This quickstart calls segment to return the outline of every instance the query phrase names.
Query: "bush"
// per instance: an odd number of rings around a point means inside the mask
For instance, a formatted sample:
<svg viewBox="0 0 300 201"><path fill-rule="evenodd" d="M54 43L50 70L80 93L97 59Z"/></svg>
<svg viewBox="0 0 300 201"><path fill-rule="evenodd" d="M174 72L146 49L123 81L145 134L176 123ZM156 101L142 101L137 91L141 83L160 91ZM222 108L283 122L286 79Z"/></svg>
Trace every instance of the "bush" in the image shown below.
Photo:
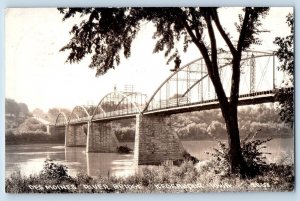
<svg viewBox="0 0 300 201"><path fill-rule="evenodd" d="M68 171L67 167L65 165L54 163L53 160L46 160L44 163L43 169L41 173L41 175L48 179L65 179L69 178Z"/></svg>
<svg viewBox="0 0 300 201"><path fill-rule="evenodd" d="M271 154L266 152L261 151L261 150L266 148L266 147L265 143L271 140L271 138L269 138L265 140L255 139L257 140L246 141L242 142L242 153L246 163L248 171L250 171L247 173L251 176L262 174L265 170L267 166L266 159L266 154Z"/></svg>
<svg viewBox="0 0 300 201"><path fill-rule="evenodd" d="M117 147L117 152L121 154L127 154L133 151L133 150L126 145L125 146L121 146Z"/></svg>
<svg viewBox="0 0 300 201"><path fill-rule="evenodd" d="M267 165L265 161L266 159L265 155L270 153L263 152L262 149L266 148L265 143L271 140L270 138L264 140L258 139L254 139L258 133L258 130L255 134L250 133L244 140L241 141L241 146L242 154L246 164L245 170L244 175L239 176L246 177L244 176L252 178L257 175L261 175L266 169ZM213 168L215 173L225 177L231 175L230 169L229 147L224 143L218 140L218 147L214 148L214 152L208 154L212 156L214 165Z"/></svg>
<svg viewBox="0 0 300 201"><path fill-rule="evenodd" d="M171 164L175 165L176 166L180 166L185 162L192 162L193 166L194 165L199 162L199 158L198 160L197 158L193 156L185 150L182 153L182 159L179 159L174 161L170 161L171 162ZM168 163L169 161L164 161L166 162L164 163Z"/></svg>
<svg viewBox="0 0 300 201"><path fill-rule="evenodd" d="M198 163L199 162L199 158L198 160L195 156L193 156L185 150L182 155L183 155L184 160L186 161L190 161L194 164Z"/></svg>
<svg viewBox="0 0 300 201"><path fill-rule="evenodd" d="M28 118L20 125L19 125L18 129L20 133L37 132L46 132L47 130L46 126L41 123L37 120L33 118Z"/></svg>

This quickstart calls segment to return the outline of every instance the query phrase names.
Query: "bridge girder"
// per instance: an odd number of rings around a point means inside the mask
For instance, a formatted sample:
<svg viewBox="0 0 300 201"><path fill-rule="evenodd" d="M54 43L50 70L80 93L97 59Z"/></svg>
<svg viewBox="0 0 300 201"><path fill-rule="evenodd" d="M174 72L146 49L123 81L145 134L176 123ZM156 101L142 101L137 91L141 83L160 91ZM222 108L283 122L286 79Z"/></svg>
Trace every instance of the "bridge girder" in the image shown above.
<svg viewBox="0 0 300 201"><path fill-rule="evenodd" d="M59 124L66 125L68 123L68 119L65 113L64 112L60 112L57 117L55 121L55 126L57 126ZM60 121L62 118L63 122Z"/></svg>
<svg viewBox="0 0 300 201"><path fill-rule="evenodd" d="M142 111L143 113L149 111L149 107L151 104L152 108L154 104L163 104L163 106L176 105L180 105L182 101L182 103L188 104L190 100L189 93L190 91L198 86L199 90L200 91L200 85L203 89L203 83L206 83L208 90L212 84L209 77L208 73L203 71L203 66L206 70L206 66L203 58L199 58L181 67L176 71L171 74L155 91L148 101ZM271 52L255 51L246 51L242 57L241 61L244 66L247 66L247 62L252 59L258 59L264 57L272 57L275 55ZM229 52L223 52L218 55L219 56L218 60L219 70L219 74L223 69L231 67L232 59ZM171 87L176 88L177 92L171 95L169 90ZM181 85L185 85L183 90L178 89L179 82L181 82ZM198 96L204 96L203 92L198 92ZM191 78L191 74L199 74L193 78ZM206 92L208 97L210 92ZM212 99L211 97L207 99ZM160 97L164 96L164 98ZM216 99L216 93L215 96Z"/></svg>
<svg viewBox="0 0 300 201"><path fill-rule="evenodd" d="M128 92L114 91L105 95L98 103L96 107L88 108L84 106L75 106L71 114L67 119L67 124L71 123L76 124L85 123L89 121L99 121L113 119L130 118L136 114L141 113L147 114L154 113L159 110L159 111L173 113L176 108L180 111L190 110L192 111L196 106L200 108L206 108L215 107L211 103L207 104L205 103L218 100L216 96L210 96L209 88L213 89L208 73L202 69L206 69L206 65L202 58L199 58L179 68L174 72L159 86L148 100L146 95L138 92ZM273 85L271 88L255 90L251 84L249 92L247 91L240 92L240 97L246 97L242 104L246 104L251 103L251 97L255 92L270 91L273 93L275 89L274 80L274 71L275 61L273 53L269 52L255 51L246 51L241 60L241 75L247 73L246 70L251 68L251 62L249 62L252 58L252 64L254 59L264 62L267 60L263 57L269 58L273 58ZM224 75L226 70L231 71L231 60L230 53L226 52L221 52L218 56L218 64L220 77L225 77L231 81L231 76ZM204 87L206 80L207 94L204 100L203 97L205 95L203 88L200 94L200 86ZM158 99L161 106L148 109L151 104L157 104L154 102ZM168 90L172 87L178 90L172 95ZM202 97L202 101L200 98L196 99L190 98L196 94ZM258 99L265 101L273 101L273 97L268 99L264 98ZM164 99L160 96L163 89L165 90ZM227 80L221 80L223 87ZM179 83L180 81L183 87L179 90ZM249 71L253 78L255 70L252 72ZM250 82L256 79L251 78L245 77L250 80ZM193 92L198 89L198 94ZM253 100L257 102L257 98L253 98ZM225 93L228 95L224 88ZM66 117L65 113L63 116Z"/></svg>
<svg viewBox="0 0 300 201"><path fill-rule="evenodd" d="M98 104L94 110L92 115L91 116L91 120L93 120L94 119L96 115L100 115L101 113L104 117L105 116L109 115L109 113L123 110L125 109L121 107L126 105L127 113L130 112L135 111L136 113L140 113L142 109L142 107L146 104L146 100L147 96L144 94L137 92L127 92L115 91L105 95L99 102ZM133 106L133 108L130 108L130 111L128 111L128 106Z"/></svg>
<svg viewBox="0 0 300 201"><path fill-rule="evenodd" d="M68 118L68 124L73 121L74 121L78 120L82 118L86 118L88 121L91 117L91 116L88 111L89 108L85 106L79 105L77 106L75 106L72 111L69 117Z"/></svg>

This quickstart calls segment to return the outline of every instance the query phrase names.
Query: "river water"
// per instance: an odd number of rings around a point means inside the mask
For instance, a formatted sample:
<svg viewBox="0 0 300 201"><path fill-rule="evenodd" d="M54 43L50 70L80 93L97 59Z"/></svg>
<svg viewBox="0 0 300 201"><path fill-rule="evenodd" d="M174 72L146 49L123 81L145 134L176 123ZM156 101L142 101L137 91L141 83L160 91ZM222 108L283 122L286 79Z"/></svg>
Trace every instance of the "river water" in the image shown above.
<svg viewBox="0 0 300 201"><path fill-rule="evenodd" d="M51 144L34 144L30 145L6 145L6 170L5 174L8 178L14 171L20 171L22 175L38 174L42 170L45 159L51 159L58 163L66 165L69 169L68 170L70 175L74 176L80 172L86 173L91 176L95 177L99 175L106 176L116 176L121 177L130 175L134 173L135 167L133 164L133 154L101 153L86 153L84 147L69 147L65 148L63 145ZM267 143L267 147L264 151L271 153L267 158L268 162L274 162L285 156L293 156L294 152L294 142L292 138L287 138L283 139L274 139ZM213 141L182 141L183 146L187 151L201 160L209 159L211 157L205 152L210 152L217 146L217 142ZM128 146L132 148L134 143L123 143Z"/></svg>

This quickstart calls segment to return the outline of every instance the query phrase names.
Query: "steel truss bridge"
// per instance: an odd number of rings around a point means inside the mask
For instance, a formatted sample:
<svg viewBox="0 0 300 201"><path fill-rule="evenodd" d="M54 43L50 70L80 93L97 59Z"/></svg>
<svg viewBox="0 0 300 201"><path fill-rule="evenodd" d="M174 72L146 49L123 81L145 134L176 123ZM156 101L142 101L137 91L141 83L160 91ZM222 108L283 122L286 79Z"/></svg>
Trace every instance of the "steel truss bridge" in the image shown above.
<svg viewBox="0 0 300 201"><path fill-rule="evenodd" d="M130 92L114 91L104 96L97 105L89 106L84 106L80 105L75 107L69 116L62 112L57 117L54 125L58 127L69 125L84 124L88 122L97 122L121 119L130 118L135 118L136 114L149 115L166 115L219 108L218 100L212 83L207 73L205 63L203 59L199 58L181 67L170 75L155 91L152 96L149 97L145 94L133 91ZM275 101L275 91L284 89L283 82L287 75L276 69L279 65L275 55L269 52L250 51L243 54L241 64L241 70L239 104L244 105L258 104ZM219 73L226 94L229 98L230 91L232 68L231 64L232 58L228 52L222 52L218 54ZM289 89L294 90L291 86Z"/></svg>

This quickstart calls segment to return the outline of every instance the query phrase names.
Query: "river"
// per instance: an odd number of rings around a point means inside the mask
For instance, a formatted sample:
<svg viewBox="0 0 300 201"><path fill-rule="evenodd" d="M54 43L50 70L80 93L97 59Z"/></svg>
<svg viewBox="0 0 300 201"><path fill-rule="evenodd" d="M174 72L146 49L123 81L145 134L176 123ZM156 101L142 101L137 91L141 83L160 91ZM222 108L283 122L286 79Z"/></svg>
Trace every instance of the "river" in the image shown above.
<svg viewBox="0 0 300 201"><path fill-rule="evenodd" d="M51 144L34 144L30 145L6 145L6 170L5 174L8 178L14 171L20 171L22 175L38 174L42 170L45 159L51 159L58 163L65 164L68 168L68 173L73 176L74 176L80 172L86 173L91 176L95 177L99 175L106 176L108 175L121 177L133 174L135 170L133 163L133 154L101 153L90 153L86 154L84 147L69 147L65 148L63 145ZM274 139L267 143L267 148L263 150L272 154L267 155L267 162L274 162L285 155L288 156L294 154L294 142L292 138L286 138L282 139ZM211 152L218 142L213 141L182 141L183 146L187 151L201 160L207 160L210 156L205 152ZM134 143L122 143L127 145L132 148Z"/></svg>

